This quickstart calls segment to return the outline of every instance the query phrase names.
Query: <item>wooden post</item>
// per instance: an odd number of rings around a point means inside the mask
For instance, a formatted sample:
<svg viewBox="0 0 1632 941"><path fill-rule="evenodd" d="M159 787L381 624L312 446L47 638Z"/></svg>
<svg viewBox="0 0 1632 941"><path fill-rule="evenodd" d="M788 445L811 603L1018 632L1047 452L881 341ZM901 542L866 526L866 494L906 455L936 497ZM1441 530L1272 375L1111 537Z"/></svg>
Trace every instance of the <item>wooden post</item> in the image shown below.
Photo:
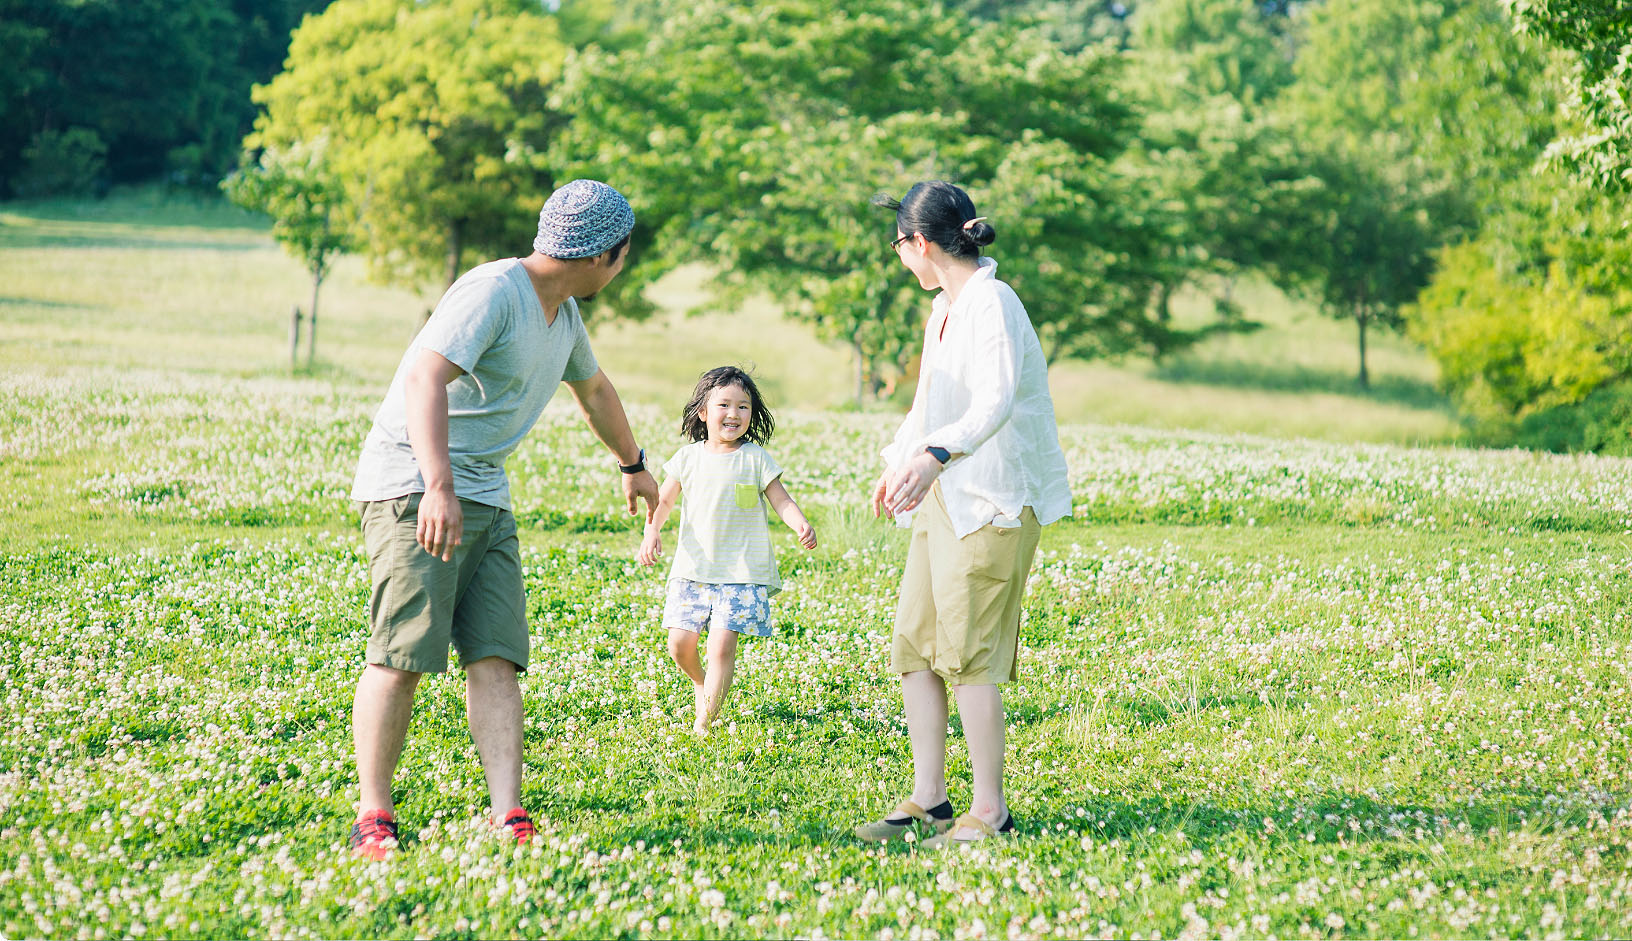
<svg viewBox="0 0 1632 941"><path fill-rule="evenodd" d="M297 371L298 366L298 354L300 334L300 325L302 317L301 311L298 305L293 305L291 309L289 333L290 362L291 372Z"/></svg>

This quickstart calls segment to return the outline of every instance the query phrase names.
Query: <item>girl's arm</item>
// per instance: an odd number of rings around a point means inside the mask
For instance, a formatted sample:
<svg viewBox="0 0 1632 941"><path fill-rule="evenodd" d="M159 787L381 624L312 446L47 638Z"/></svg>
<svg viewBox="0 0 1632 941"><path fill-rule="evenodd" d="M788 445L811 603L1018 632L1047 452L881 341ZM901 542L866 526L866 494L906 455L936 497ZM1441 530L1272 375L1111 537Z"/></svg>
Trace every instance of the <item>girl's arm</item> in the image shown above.
<svg viewBox="0 0 1632 941"><path fill-rule="evenodd" d="M642 543L635 558L645 566L653 565L662 554L662 547L660 534L681 493L680 477L676 475L668 478L661 487L658 501L651 518L645 528Z"/></svg>
<svg viewBox="0 0 1632 941"><path fill-rule="evenodd" d="M814 530L796 503L786 490L779 476L767 485L764 492L772 508L777 514L796 534L800 545L808 550L816 548L817 541Z"/></svg>

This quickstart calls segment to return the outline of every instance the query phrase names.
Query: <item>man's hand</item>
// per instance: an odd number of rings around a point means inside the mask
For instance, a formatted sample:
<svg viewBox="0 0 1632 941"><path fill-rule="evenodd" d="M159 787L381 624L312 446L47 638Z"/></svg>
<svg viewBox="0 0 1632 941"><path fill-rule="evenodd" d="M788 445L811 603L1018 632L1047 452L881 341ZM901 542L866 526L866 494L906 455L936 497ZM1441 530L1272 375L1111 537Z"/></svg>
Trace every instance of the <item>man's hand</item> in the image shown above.
<svg viewBox="0 0 1632 941"><path fill-rule="evenodd" d="M655 513L659 497L657 484L650 471L644 469L634 474L622 474L622 490L626 500L629 514L634 516L637 511L636 503L637 497L646 500L645 524L650 524Z"/></svg>
<svg viewBox="0 0 1632 941"><path fill-rule="evenodd" d="M423 495L418 508L416 541L427 552L447 562L452 560L455 547L462 543L462 508L451 487L428 489Z"/></svg>
<svg viewBox="0 0 1632 941"><path fill-rule="evenodd" d="M663 553L660 534L653 532L645 536L635 558L643 565L650 566L656 563Z"/></svg>

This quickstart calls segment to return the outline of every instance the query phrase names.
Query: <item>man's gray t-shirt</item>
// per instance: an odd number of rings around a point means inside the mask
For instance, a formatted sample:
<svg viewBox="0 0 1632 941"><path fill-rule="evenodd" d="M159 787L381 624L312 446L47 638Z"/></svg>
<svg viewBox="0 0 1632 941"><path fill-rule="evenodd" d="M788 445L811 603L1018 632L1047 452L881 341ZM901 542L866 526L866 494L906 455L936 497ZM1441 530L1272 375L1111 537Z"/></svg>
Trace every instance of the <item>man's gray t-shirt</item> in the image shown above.
<svg viewBox="0 0 1632 941"><path fill-rule="evenodd" d="M484 263L468 272L450 287L403 357L364 443L351 495L357 501L388 500L426 489L409 442L406 424L405 379L420 350L432 349L465 371L448 386L449 448L456 497L509 510L510 498L503 462L531 429L561 382L593 378L599 369L574 298L559 306L554 322L549 324L527 272L517 258Z"/></svg>

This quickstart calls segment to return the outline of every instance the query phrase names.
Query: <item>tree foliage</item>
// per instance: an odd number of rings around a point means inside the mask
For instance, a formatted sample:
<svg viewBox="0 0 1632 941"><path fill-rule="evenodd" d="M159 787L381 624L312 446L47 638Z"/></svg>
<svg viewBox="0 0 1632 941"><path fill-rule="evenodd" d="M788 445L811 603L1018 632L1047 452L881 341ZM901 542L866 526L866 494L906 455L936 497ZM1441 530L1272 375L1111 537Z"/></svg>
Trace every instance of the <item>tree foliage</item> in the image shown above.
<svg viewBox="0 0 1632 941"><path fill-rule="evenodd" d="M467 252L493 257L527 252L540 203L553 187L542 155L560 121L545 105L548 88L558 78L565 53L552 19L530 0L338 0L322 14L308 18L291 41L287 69L253 95L264 110L245 146L286 151L325 140L326 163L344 191L355 241L380 274L411 280L439 277L449 284L463 269Z"/></svg>
<svg viewBox="0 0 1632 941"><path fill-rule="evenodd" d="M1445 20L1448 37L1410 104L1419 152L1464 199L1465 216L1452 244L1440 252L1433 280L1407 312L1410 331L1439 363L1442 381L1486 441L1628 451L1629 392L1627 376L1632 364L1632 246L1624 225L1624 212L1587 186L1593 174L1530 173L1547 142L1563 131L1556 116L1569 95L1557 85L1551 57L1536 39L1513 31L1513 23L1491 2L1468 3Z"/></svg>
<svg viewBox="0 0 1632 941"><path fill-rule="evenodd" d="M222 188L235 204L269 215L273 221L272 236L303 264L312 278L312 294L309 312L311 328L308 361L315 355L315 338L320 288L338 254L353 247L347 224L348 206L343 188L326 160L327 141L321 139L310 143L298 142L286 148L264 147L255 162L248 164L222 182Z"/></svg>
<svg viewBox="0 0 1632 941"><path fill-rule="evenodd" d="M1514 38L1494 0L1331 0L1311 9L1283 112L1298 127L1312 170L1321 183L1309 217L1315 225L1302 236L1312 249L1284 273L1283 283L1299 285L1322 300L1325 310L1356 322L1360 347L1359 381L1366 385L1365 343L1367 327L1398 325L1400 306L1411 301L1432 275L1434 253L1443 245L1471 235L1500 195L1504 182L1529 161L1537 142L1549 133L1545 107L1538 112L1537 79L1545 65L1536 47Z"/></svg>
<svg viewBox="0 0 1632 941"><path fill-rule="evenodd" d="M1170 298L1185 284L1212 283L1225 326L1230 326L1235 312L1228 298L1232 278L1245 270L1270 268L1304 249L1298 242L1310 179L1290 132L1269 108L1292 78L1283 18L1270 16L1253 0L1148 0L1134 17L1132 55L1136 87L1144 91L1146 117L1141 133L1143 145L1125 165L1128 172L1145 177L1156 195L1156 212L1164 234L1156 248L1159 262L1154 272L1155 308L1165 318Z"/></svg>
<svg viewBox="0 0 1632 941"><path fill-rule="evenodd" d="M1582 176L1597 188L1622 193L1632 192L1632 0L1505 0L1521 28L1534 31L1570 54L1574 64L1566 106L1580 124L1557 138L1548 149L1548 157Z"/></svg>
<svg viewBox="0 0 1632 941"><path fill-rule="evenodd" d="M1410 311L1412 333L1440 363L1443 381L1455 392L1463 409L1489 434L1499 436L1515 430L1517 421L1570 411L1604 387L1632 378L1632 238L1624 228L1619 209L1572 179L1554 174L1535 179L1498 222L1476 239L1445 250L1437 277Z"/></svg>
<svg viewBox="0 0 1632 941"><path fill-rule="evenodd" d="M0 197L21 173L52 169L25 162L24 149L71 132L94 135L106 154L106 173L115 182L148 179L163 174L188 183L215 179L232 167L254 112L247 94L252 83L269 78L281 60L293 24L325 0L0 0L0 145Z"/></svg>
<svg viewBox="0 0 1632 941"><path fill-rule="evenodd" d="M1167 338L1145 315L1152 231L1143 192L1112 169L1135 136L1137 120L1120 87L1119 57L1101 48L1066 54L1039 34L948 15L930 3L896 0L846 10L804 0L746 4L710 1L670 6L664 26L641 47L615 53L591 47L574 56L554 104L574 117L552 154L563 175L605 172L628 193L640 218L634 250L642 270L624 285L625 295L681 262L703 260L720 272L724 298L766 290L827 335L852 343L864 385L886 384L916 345L914 326L926 304L887 250L893 219L867 202L878 189L898 194L917 179L946 178L964 185L998 230L1001 272L1025 298L1047 346L1060 355L1151 349Z"/></svg>

